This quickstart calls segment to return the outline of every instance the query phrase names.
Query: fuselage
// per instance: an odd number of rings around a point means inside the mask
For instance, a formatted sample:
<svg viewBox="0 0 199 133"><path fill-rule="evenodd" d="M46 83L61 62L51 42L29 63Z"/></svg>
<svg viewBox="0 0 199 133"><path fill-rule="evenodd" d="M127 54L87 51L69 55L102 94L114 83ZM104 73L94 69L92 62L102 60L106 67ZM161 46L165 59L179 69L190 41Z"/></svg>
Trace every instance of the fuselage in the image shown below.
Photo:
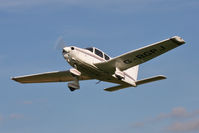
<svg viewBox="0 0 199 133"><path fill-rule="evenodd" d="M97 63L106 61L110 59L111 58L104 53L98 49L96 48L90 48L84 49L73 46L69 47L65 47L63 50L63 55L67 62L73 67L80 71L80 72L90 76L92 76L96 78L96 76L106 75L107 74L103 72L97 68L94 64ZM98 55L94 53L97 53L98 51L99 55ZM105 58L106 55L106 59Z"/></svg>
<svg viewBox="0 0 199 133"><path fill-rule="evenodd" d="M96 48L93 47L89 48L84 48L86 49L76 47L74 46L70 46L72 47L67 47L63 48L63 55L65 59L71 66L75 68L79 71L85 75L89 76L95 79L97 79L103 81L111 82L120 84L124 84L128 82L132 85L134 85L135 80L128 74L125 72L121 72L124 74L125 78L126 79L120 80L115 80L116 78L115 74L107 72L101 70L97 67L95 65L96 63L105 62L109 61L111 58L106 54L100 50Z"/></svg>

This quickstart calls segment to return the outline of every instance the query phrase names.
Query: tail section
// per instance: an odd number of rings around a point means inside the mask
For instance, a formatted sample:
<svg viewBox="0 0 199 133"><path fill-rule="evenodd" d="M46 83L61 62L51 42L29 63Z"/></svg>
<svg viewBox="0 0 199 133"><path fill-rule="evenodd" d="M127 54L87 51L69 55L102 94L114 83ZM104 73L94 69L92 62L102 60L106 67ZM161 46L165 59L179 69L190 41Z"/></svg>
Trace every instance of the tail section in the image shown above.
<svg viewBox="0 0 199 133"><path fill-rule="evenodd" d="M139 80L137 80L139 68L139 65L135 66L124 71L123 72L125 76L126 77L123 79L121 79L127 83L129 84L122 84L108 88L103 89L106 91L107 91L111 92L126 88L131 87L136 87L136 86L148 83L153 82L160 80L166 79L166 77L162 75L159 75L152 77Z"/></svg>
<svg viewBox="0 0 199 133"><path fill-rule="evenodd" d="M123 72L124 76L125 74L125 79L124 77L123 81L133 86L134 87L136 87L136 83L138 75L138 71L139 67L138 65L136 66L135 66L124 71Z"/></svg>
<svg viewBox="0 0 199 133"><path fill-rule="evenodd" d="M136 85L140 85L148 83L153 82L160 80L166 79L166 77L162 75L157 75L159 76L155 76L153 77L147 78L140 80L136 81L135 83ZM111 92L126 88L131 87L133 86L129 85L126 85L120 84L122 85L115 86L108 88L103 89L106 91L107 91Z"/></svg>

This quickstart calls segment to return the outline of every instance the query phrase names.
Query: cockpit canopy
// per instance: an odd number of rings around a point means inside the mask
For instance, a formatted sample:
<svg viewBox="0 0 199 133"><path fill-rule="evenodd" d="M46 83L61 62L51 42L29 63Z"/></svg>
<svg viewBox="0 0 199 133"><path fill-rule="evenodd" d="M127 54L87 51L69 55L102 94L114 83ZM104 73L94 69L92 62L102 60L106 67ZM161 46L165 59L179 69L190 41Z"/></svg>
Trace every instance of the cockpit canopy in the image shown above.
<svg viewBox="0 0 199 133"><path fill-rule="evenodd" d="M100 50L94 47L88 47L90 48L86 48L84 49L88 50L93 53L100 57L105 59L106 60L110 60L110 57L106 54Z"/></svg>

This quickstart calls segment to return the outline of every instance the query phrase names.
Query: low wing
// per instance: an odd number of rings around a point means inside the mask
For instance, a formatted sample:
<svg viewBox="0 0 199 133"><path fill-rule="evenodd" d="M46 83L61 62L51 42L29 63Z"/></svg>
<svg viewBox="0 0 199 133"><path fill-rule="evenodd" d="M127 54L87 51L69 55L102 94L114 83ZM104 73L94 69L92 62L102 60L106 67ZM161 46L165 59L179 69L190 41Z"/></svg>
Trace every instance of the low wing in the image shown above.
<svg viewBox="0 0 199 133"><path fill-rule="evenodd" d="M12 80L14 80L21 83L39 83L54 82L65 82L74 80L70 72L68 71L57 71L53 72L49 72L36 74L21 76L12 78ZM82 75L81 77L80 75L80 80L87 80L91 79L90 77Z"/></svg>
<svg viewBox="0 0 199 133"><path fill-rule="evenodd" d="M160 55L183 44L186 42L181 38L177 36L176 36L169 39L158 42L154 44L149 45L133 51L131 51L120 56L114 58L108 61L95 64L96 66L102 70L107 72L114 73L116 67L120 69L122 71L132 67L143 63Z"/></svg>

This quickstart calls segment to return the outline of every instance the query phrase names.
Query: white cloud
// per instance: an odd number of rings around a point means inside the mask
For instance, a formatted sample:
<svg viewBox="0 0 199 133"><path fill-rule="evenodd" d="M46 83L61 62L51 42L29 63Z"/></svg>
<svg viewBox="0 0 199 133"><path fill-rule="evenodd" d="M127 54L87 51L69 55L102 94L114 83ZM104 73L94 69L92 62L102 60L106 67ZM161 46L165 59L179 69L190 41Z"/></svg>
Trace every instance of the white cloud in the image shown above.
<svg viewBox="0 0 199 133"><path fill-rule="evenodd" d="M0 0L0 7L5 7L3 8L11 7L15 7L28 6L32 5L33 6L45 4L58 3L69 5L83 5L81 6L90 5L95 6L97 5L102 6L113 5L111 6L118 5L129 5L127 4L136 5L142 5L147 3L147 4L161 1L163 0L102 0L98 1L88 0Z"/></svg>
<svg viewBox="0 0 199 133"><path fill-rule="evenodd" d="M138 128L142 127L147 123L145 122L138 122L133 124L133 128Z"/></svg>
<svg viewBox="0 0 199 133"><path fill-rule="evenodd" d="M161 113L153 118L147 120L141 121L143 122L138 122L133 124L133 127L142 127L148 124L149 124L162 121L167 119L176 120L180 120L184 119L184 120L193 118L199 116L199 110L194 110L196 111L189 112L183 107L176 107L172 109L171 112L167 113Z"/></svg>
<svg viewBox="0 0 199 133"><path fill-rule="evenodd" d="M14 10L23 8L36 7L34 6L49 4L49 2L53 2L55 0L0 0L0 9L3 10Z"/></svg>
<svg viewBox="0 0 199 133"><path fill-rule="evenodd" d="M100 0L96 1L92 0L0 0L0 10L6 10L27 9L31 7L33 8L34 7L44 5L51 5L52 7L56 5L67 6L76 6L90 8L95 8L104 10L108 10L124 12L131 12L137 10L141 11L146 9L145 8L151 8L149 9L154 10L154 7L161 9L165 8L165 9L173 7L176 7L173 9L175 9L180 6L185 5L187 5L193 2L189 2L191 1L183 2L177 2L180 0L166 0L168 1L160 0ZM174 5L176 6L173 6L173 3L179 3ZM172 7L167 5L171 5L172 3ZM195 1L194 4L195 5L196 2Z"/></svg>
<svg viewBox="0 0 199 133"><path fill-rule="evenodd" d="M24 116L22 114L18 114L12 113L14 114L10 114L9 117L11 119L22 119Z"/></svg>
<svg viewBox="0 0 199 133"><path fill-rule="evenodd" d="M24 118L24 115L15 113L14 113L7 115L8 116L4 115L6 116L0 115L0 123L2 123L9 120L18 120Z"/></svg>
<svg viewBox="0 0 199 133"><path fill-rule="evenodd" d="M186 117L190 115L191 114L187 112L185 108L181 107L177 107L173 109L170 115L173 117Z"/></svg>
<svg viewBox="0 0 199 133"><path fill-rule="evenodd" d="M194 111L190 112L189 112L183 107L176 107L175 109L174 107L170 113L162 113L155 118L158 120L169 118L181 119L182 118L188 118L193 117L199 115L199 110Z"/></svg>
<svg viewBox="0 0 199 133"><path fill-rule="evenodd" d="M170 125L167 129L168 131L177 132L188 132L195 131L199 131L199 120L191 120L193 121L183 122L177 122Z"/></svg>
<svg viewBox="0 0 199 133"><path fill-rule="evenodd" d="M23 104L28 105L32 104L34 102L30 101L24 101Z"/></svg>

